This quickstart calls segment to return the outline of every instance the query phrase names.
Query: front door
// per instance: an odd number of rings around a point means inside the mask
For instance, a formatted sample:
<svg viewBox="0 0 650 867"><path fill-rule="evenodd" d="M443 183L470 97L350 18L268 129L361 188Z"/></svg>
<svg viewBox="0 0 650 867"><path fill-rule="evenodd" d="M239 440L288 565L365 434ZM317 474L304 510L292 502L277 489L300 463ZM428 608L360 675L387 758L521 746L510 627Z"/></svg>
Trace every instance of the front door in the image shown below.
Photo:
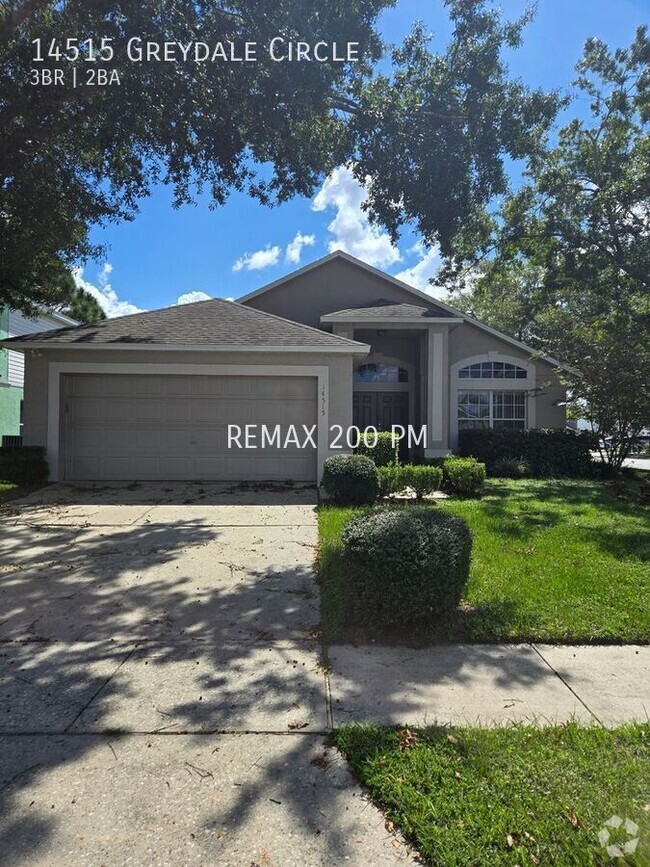
<svg viewBox="0 0 650 867"><path fill-rule="evenodd" d="M353 424L362 429L373 426L380 430L390 430L393 425L407 426L409 422L409 394L405 391L394 392L388 391L354 391L353 398Z"/></svg>
<svg viewBox="0 0 650 867"><path fill-rule="evenodd" d="M386 391L353 391L353 424L362 430L371 426L381 430L390 430L395 424L407 428L409 421L409 393L405 391L394 392ZM408 451L407 440L403 439L400 444L399 455L401 461L408 460Z"/></svg>

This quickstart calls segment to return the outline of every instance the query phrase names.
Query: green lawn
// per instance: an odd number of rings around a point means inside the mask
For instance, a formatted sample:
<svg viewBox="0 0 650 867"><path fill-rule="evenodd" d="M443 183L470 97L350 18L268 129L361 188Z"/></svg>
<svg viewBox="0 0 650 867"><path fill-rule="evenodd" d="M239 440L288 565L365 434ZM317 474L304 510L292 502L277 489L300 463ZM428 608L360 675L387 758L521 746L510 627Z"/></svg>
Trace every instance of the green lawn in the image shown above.
<svg viewBox="0 0 650 867"><path fill-rule="evenodd" d="M650 816L646 810L650 782L647 726L629 725L617 729L583 728L573 724L541 729L522 727L487 729L432 728L400 731L378 726L349 726L334 732L334 741L347 757L354 772L378 805L415 845L428 863L448 867L482 867L486 865L602 865L614 863L597 838L605 821L615 814L638 824L640 841L635 854L615 862L645 866L650 863ZM610 845L631 839L620 831L612 831Z"/></svg>
<svg viewBox="0 0 650 867"><path fill-rule="evenodd" d="M490 480L481 499L464 500L448 499L430 507L445 509L467 520L474 537L471 576L462 606L454 620L421 637L428 640L589 642L646 642L650 640L649 587L650 526L647 507L640 506L633 488L625 495L607 483L594 481ZM342 563L340 532L355 510L324 506L320 510L320 542L319 565L322 600L322 624L326 639L345 638L344 605L345 570Z"/></svg>

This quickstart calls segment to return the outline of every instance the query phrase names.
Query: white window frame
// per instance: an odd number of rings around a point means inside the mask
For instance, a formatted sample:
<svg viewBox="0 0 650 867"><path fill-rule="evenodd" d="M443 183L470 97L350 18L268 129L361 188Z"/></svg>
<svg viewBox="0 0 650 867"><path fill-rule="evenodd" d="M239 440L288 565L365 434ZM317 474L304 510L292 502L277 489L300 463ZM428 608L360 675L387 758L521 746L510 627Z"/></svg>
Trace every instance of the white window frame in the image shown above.
<svg viewBox="0 0 650 867"><path fill-rule="evenodd" d="M488 393L489 399L488 404L489 414L487 418L488 424L489 429L494 429L495 416L494 415L494 402L493 398L495 394L501 394L510 393L515 394L520 393L524 390L507 388L487 390L488 389L458 388L457 395L463 393L476 394ZM525 429L528 427L527 420L527 401L524 401L524 409L523 428L513 428L516 429ZM459 408L458 400L457 399L456 410L456 419L459 431L461 430L460 425L461 420L458 414ZM495 421L519 421L522 419L508 419L500 418ZM479 421L482 419L475 419Z"/></svg>
<svg viewBox="0 0 650 867"><path fill-rule="evenodd" d="M492 359L463 366L458 370L458 378L464 381L473 382L485 379L511 382L518 379L526 379L526 369L521 365L510 362L505 362L498 359ZM515 375L520 370L524 373L524 377L516 375L509 377L504 376L500 377L484 377L481 370L481 375L476 377L470 375L466 376L461 376L463 371L469 369L471 375L472 370L470 369L478 364L482 366L487 364L494 365L495 363L508 364L515 369Z"/></svg>
<svg viewBox="0 0 650 867"><path fill-rule="evenodd" d="M454 363L450 369L450 444L452 449L458 449L459 428L458 409L458 391L474 392L483 391L493 392L498 391L502 392L525 391L527 396L525 426L527 430L536 426L536 403L535 398L536 372L534 363L518 357L502 354L498 352L490 352L464 358ZM514 364L526 370L526 379L485 379L459 378L459 371L469 365L486 361L499 361ZM490 397L490 427L492 427L493 416L492 397Z"/></svg>

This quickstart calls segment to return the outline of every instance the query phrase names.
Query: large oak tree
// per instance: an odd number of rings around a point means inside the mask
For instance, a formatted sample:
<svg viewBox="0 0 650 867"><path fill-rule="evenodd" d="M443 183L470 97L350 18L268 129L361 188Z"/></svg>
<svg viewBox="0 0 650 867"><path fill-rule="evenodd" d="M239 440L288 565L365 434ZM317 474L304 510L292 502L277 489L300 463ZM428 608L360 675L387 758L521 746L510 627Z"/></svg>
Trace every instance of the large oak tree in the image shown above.
<svg viewBox="0 0 650 867"><path fill-rule="evenodd" d="M530 91L509 76L501 53L519 43L525 21L506 23L486 0L446 0L454 30L449 45L435 50L419 26L389 57L391 71L379 62L385 52L376 31L376 18L390 0L127 0L7 0L0 14L0 300L29 312L40 304L64 301L61 275L70 265L98 252L89 241L89 229L107 221L133 218L139 202L157 182L171 184L177 206L194 200L199 190L207 191L215 207L224 203L233 189L245 191L267 205L298 195L310 195L325 173L346 161L369 186L369 213L394 233L413 220L426 239L448 251L460 227L475 223L484 207L507 188L504 158L528 155L557 109L557 97ZM127 63L123 51L128 39L224 42L256 41L263 46L278 34L290 38L359 43L360 63L275 63L262 51L256 63ZM52 39L111 37L117 56L104 66L119 71L122 84L110 87L33 86L28 81L37 36L46 47ZM89 63L82 55L75 64L82 69Z"/></svg>
<svg viewBox="0 0 650 867"><path fill-rule="evenodd" d="M650 47L646 28L641 27L629 48L613 50L597 39L589 39L578 67L577 95L589 105L588 117L571 121L560 129L555 139L549 136L529 160L523 186L506 201L500 213L483 224L487 230L479 244L476 237L456 235L457 273L472 274L471 292L453 296L493 324L514 328L540 349L563 359L581 372L568 379L576 409L591 420L600 435L605 459L620 468L639 431L650 422ZM469 268L482 260L480 272Z"/></svg>

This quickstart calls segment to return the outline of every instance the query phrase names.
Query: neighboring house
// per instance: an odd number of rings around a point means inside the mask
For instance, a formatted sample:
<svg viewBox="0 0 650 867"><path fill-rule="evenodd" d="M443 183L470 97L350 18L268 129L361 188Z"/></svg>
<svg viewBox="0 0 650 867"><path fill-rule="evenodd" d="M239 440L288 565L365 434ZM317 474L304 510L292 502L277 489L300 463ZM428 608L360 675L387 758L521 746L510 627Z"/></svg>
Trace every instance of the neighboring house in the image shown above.
<svg viewBox="0 0 650 867"><path fill-rule="evenodd" d="M22 351L0 349L0 444L3 437L15 437L21 434L21 410L23 398L24 356ZM26 335L77 324L75 320L53 311L44 312L34 319L28 318L18 311L5 307L0 307L0 341L16 336Z"/></svg>
<svg viewBox="0 0 650 867"><path fill-rule="evenodd" d="M346 442L346 430L353 425L386 428L393 424L426 426L425 456L444 456L457 446L459 430L476 427L565 427L564 389L557 380L559 361L535 356L531 348L453 309L342 252L336 252L232 303L215 299L19 338L6 344L26 352L25 443L46 445L53 480L197 479L252 480L274 479L317 480L326 457ZM228 425L317 426L316 448L273 442L262 448L260 427L249 448L228 447ZM337 440L338 425L345 433Z"/></svg>

